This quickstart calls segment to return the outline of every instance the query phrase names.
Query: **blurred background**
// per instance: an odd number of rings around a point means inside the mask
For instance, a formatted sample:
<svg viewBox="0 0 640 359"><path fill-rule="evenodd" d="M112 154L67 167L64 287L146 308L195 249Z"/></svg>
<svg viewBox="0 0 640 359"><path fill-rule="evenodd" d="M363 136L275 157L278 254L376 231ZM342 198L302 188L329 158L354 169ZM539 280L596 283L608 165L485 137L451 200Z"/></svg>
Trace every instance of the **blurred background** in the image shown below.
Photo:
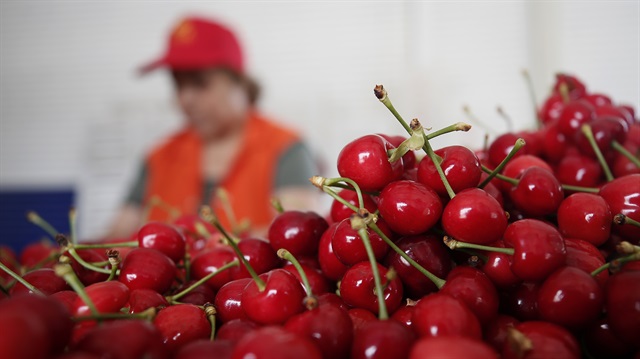
<svg viewBox="0 0 640 359"><path fill-rule="evenodd" d="M140 79L135 69L162 52L169 31L181 16L194 14L214 18L234 28L243 43L248 62L248 70L264 87L260 106L266 114L302 132L323 164L323 176L336 176L335 160L343 145L362 134L373 133L403 134L403 130L373 95L374 84L384 84L399 111L408 119L415 117L434 129L465 119L462 107L467 105L498 134L507 128L495 111L498 104L513 118L516 130L534 127L534 116L521 69L530 70L539 101L547 94L557 71L575 74L585 81L589 90L606 93L616 101L638 107L640 101L640 1L314 2L282 2L260 1L241 2L55 1L4 1L0 2L0 242L41 235L23 219L26 209L36 209L63 231L67 230L66 213L72 203L78 208L80 234L87 239L98 236L105 229L123 199L139 163L150 146L180 126L181 119L175 105L169 76L161 71ZM470 133L449 135L436 141L434 148L453 143L481 147L484 130L477 126Z"/></svg>

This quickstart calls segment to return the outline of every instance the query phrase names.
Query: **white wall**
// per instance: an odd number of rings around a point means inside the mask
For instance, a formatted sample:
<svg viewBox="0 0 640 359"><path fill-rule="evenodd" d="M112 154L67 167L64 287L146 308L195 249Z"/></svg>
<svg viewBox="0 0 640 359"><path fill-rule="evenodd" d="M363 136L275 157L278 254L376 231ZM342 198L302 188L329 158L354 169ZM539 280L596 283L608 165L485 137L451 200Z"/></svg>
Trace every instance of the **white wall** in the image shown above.
<svg viewBox="0 0 640 359"><path fill-rule="evenodd" d="M121 199L138 160L151 144L181 124L172 104L170 83L162 72L140 79L135 74L136 67L160 53L168 30L181 15L193 13L217 17L235 28L245 46L250 71L264 85L263 110L283 122L299 129L327 165L327 176L336 174L334 162L341 146L357 136L372 132L402 133L401 129L372 95L373 84L384 83L397 107L407 118L416 117L436 128L464 119L461 106L468 103L475 113L500 131L504 128L494 111L499 103L514 118L519 129L534 123L520 69L530 68L540 98L546 93L556 71L570 71L582 77L590 88L610 94L617 101L640 105L640 6L638 1L579 2L301 2L162 2L130 1L107 2L1 1L0 6L0 187L74 185L79 191L79 206L82 232L87 235L99 234ZM483 134L477 129L470 134L454 135L437 142L436 146L454 142L478 146Z"/></svg>

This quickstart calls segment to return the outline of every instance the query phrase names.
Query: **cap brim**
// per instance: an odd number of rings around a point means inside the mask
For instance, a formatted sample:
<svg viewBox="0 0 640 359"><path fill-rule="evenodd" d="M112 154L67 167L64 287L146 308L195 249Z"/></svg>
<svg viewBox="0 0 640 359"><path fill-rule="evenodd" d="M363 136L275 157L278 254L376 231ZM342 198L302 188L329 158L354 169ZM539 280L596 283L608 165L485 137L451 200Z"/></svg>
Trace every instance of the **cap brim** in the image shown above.
<svg viewBox="0 0 640 359"><path fill-rule="evenodd" d="M166 58L162 58L158 59L151 62L145 65L144 65L138 69L138 74L142 76L148 74L148 73L160 68L166 67L168 64Z"/></svg>

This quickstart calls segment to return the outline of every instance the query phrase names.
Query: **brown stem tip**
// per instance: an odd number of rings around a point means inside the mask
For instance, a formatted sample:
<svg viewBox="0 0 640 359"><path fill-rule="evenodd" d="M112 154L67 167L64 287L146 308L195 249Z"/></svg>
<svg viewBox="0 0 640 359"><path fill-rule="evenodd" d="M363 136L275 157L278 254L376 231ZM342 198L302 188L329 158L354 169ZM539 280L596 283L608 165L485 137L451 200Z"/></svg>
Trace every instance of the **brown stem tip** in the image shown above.
<svg viewBox="0 0 640 359"><path fill-rule="evenodd" d="M376 85L374 89L374 93L377 98L381 101L382 101L386 98L387 94L385 89L384 89L383 85Z"/></svg>
<svg viewBox="0 0 640 359"><path fill-rule="evenodd" d="M67 247L69 244L68 238L63 234L60 234L60 233L56 235L55 239L59 246L63 247Z"/></svg>
<svg viewBox="0 0 640 359"><path fill-rule="evenodd" d="M458 241L454 239L447 236L444 236L443 240L444 244L452 250L455 250L457 247Z"/></svg>

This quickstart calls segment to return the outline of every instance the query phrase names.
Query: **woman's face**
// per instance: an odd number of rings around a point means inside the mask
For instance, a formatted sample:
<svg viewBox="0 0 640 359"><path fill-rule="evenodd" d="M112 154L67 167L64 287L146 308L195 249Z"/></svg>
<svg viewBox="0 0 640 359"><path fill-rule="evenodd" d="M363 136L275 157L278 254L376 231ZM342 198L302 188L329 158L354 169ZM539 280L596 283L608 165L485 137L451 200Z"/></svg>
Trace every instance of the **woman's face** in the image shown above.
<svg viewBox="0 0 640 359"><path fill-rule="evenodd" d="M225 136L229 132L241 126L246 118L249 105L247 94L241 83L228 72L214 69L206 70L172 71L176 94L179 104L187 120L204 139L213 139Z"/></svg>

